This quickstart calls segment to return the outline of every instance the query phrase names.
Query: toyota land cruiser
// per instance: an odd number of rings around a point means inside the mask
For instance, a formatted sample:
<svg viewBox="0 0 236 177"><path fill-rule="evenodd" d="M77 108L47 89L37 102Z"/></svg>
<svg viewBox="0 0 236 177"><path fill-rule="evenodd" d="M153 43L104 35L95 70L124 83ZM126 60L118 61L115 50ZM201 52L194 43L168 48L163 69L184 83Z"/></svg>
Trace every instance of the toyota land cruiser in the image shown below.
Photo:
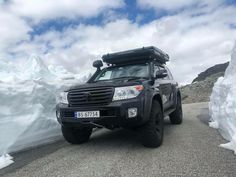
<svg viewBox="0 0 236 177"><path fill-rule="evenodd" d="M143 48L108 54L102 56L103 62L99 59L92 64L97 70L92 77L88 80L86 84L74 86L60 94L60 102L57 104L56 111L57 120L61 125L63 135L66 141L72 144L79 144L89 140L93 128L99 128L104 127L110 129L121 127L135 129L140 133L142 144L147 147L157 147L161 145L163 141L164 117L169 116L171 124L182 124L182 113L181 94L177 83L173 78L169 70L165 65L169 60L169 56L161 50L155 47L143 47ZM103 63L107 63L107 67L103 67Z"/></svg>

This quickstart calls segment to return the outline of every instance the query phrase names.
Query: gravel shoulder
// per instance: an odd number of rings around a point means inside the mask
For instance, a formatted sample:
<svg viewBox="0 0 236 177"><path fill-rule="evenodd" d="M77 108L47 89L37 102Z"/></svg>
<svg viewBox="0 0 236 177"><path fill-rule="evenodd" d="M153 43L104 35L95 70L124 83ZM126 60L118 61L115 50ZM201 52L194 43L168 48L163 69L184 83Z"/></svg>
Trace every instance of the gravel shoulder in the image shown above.
<svg viewBox="0 0 236 177"><path fill-rule="evenodd" d="M15 163L11 166L0 171L0 175L4 176L13 177L32 176L36 177L43 176L43 177L64 176L132 176L136 177L141 176L161 176L165 177L174 176L184 176L189 177L193 176L216 177L224 177L222 176L232 177L236 177L236 156L230 151L218 147L218 145L225 142L216 130L209 128L207 124L208 116L207 103L196 103L194 104L188 104L184 105L184 120L182 125L171 125L167 118L165 122L165 135L163 145L156 149L144 148L140 143L136 133L128 130L121 129L113 131L102 129L95 131L88 143L77 146L70 145L63 140L55 143L18 153L14 155Z"/></svg>

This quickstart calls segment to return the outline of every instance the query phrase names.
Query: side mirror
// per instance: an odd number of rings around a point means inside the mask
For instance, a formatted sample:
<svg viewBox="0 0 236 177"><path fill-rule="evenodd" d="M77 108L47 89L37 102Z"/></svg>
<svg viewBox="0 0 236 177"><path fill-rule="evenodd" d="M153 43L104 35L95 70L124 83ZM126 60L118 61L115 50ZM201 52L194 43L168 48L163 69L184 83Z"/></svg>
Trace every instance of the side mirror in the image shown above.
<svg viewBox="0 0 236 177"><path fill-rule="evenodd" d="M167 76L168 76L167 71L166 69L160 69L162 70L158 70L156 73L156 78L163 78Z"/></svg>
<svg viewBox="0 0 236 177"><path fill-rule="evenodd" d="M102 61L101 60L97 60L93 62L93 67L97 68L97 70L101 70L100 69L103 65Z"/></svg>

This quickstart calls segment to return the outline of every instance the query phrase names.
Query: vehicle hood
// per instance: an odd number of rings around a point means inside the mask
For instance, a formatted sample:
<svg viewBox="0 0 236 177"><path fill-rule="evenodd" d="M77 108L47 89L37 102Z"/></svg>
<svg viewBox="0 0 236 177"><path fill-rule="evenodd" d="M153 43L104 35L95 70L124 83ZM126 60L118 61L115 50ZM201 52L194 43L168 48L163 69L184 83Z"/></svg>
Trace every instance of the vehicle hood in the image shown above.
<svg viewBox="0 0 236 177"><path fill-rule="evenodd" d="M71 89L68 90L71 90L83 88L102 87L116 87L129 86L141 84L143 83L143 80L128 81L128 79L123 79L125 80L117 80L105 81L101 81L93 83L87 83L80 85L75 85L69 88Z"/></svg>

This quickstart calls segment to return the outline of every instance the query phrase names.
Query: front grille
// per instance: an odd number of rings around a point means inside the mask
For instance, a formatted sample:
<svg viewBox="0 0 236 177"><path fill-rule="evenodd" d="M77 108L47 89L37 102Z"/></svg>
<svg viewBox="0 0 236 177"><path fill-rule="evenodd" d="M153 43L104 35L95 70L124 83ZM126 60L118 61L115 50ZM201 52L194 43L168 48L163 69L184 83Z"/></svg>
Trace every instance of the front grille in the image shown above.
<svg viewBox="0 0 236 177"><path fill-rule="evenodd" d="M97 87L95 88L84 88L74 89L68 92L70 93L68 95L69 105L72 107L89 106L104 105L108 104L112 101L113 93L114 92L112 87Z"/></svg>

